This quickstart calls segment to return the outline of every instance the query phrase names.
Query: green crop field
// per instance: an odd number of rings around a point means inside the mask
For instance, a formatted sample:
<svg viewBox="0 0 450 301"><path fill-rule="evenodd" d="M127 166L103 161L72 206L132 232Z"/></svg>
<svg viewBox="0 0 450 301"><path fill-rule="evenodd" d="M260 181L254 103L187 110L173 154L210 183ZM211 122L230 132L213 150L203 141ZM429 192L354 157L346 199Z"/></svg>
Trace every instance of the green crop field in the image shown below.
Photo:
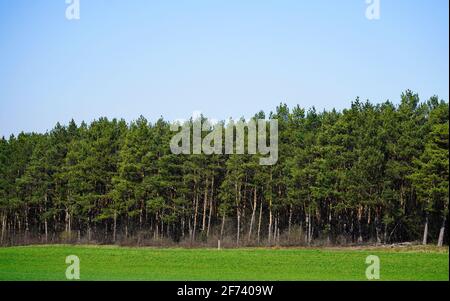
<svg viewBox="0 0 450 301"><path fill-rule="evenodd" d="M64 261L68 255L77 255L80 260L80 280L366 280L365 272L367 265L365 260L368 255L377 255L380 259L380 268L381 280L449 280L449 260L448 249L417 250L379 249L370 250L342 249L230 249L223 250L207 249L167 249L145 248L128 248L109 246L76 246L59 245L55 246L39 246L0 248L0 280L65 280L65 271L68 266Z"/></svg>

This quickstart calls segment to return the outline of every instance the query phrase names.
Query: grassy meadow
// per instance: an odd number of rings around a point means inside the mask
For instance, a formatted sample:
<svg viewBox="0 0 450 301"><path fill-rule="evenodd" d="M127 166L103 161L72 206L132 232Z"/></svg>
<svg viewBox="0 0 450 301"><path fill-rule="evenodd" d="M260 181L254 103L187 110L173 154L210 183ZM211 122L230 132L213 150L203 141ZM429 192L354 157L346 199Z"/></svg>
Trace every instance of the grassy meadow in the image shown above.
<svg viewBox="0 0 450 301"><path fill-rule="evenodd" d="M66 280L65 271L68 265L65 261L67 255L77 255L80 260L80 280L366 280L365 271L367 266L365 260L368 255L377 255L380 259L381 280L449 280L449 260L448 249L418 249L414 248L396 249L305 249L184 249L130 248L111 246L85 246L53 245L51 246L31 246L0 248L0 280Z"/></svg>

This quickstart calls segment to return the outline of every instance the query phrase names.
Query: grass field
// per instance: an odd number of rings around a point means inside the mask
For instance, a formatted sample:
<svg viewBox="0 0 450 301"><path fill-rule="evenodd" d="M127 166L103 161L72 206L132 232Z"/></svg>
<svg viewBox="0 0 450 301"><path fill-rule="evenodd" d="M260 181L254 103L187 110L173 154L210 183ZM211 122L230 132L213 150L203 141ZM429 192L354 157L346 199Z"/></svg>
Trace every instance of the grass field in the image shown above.
<svg viewBox="0 0 450 301"><path fill-rule="evenodd" d="M81 280L365 280L366 255L379 255L381 266L381 280L449 280L449 260L448 249L432 250L384 249L366 250L344 249L241 249L218 250L210 249L165 249L143 248L126 248L110 246L58 246L39 246L0 248L0 280L65 280L65 272L67 265L64 258L69 255L77 255L80 259L80 268Z"/></svg>

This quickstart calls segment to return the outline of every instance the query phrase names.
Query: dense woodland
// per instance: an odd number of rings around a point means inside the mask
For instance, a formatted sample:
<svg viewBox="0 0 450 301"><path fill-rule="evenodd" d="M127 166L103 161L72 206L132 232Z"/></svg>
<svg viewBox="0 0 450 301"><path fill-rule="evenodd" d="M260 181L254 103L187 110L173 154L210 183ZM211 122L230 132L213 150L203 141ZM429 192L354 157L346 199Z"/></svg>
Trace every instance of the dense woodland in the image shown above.
<svg viewBox="0 0 450 301"><path fill-rule="evenodd" d="M277 118L279 125L279 161L273 166L259 166L259 155L175 155L170 152L169 142L173 135L169 122L159 118L154 124L142 117L128 124L123 120L101 118L89 124L71 122L66 126L58 124L46 134L24 133L0 140L0 221L2 245L33 243L109 243L143 245L163 245L178 244L187 246L214 245L219 238L227 246L272 245L307 245L411 242L447 244L448 186L449 163L448 159L449 113L448 103L433 97L425 102L420 102L418 95L406 90L397 105L387 102L376 105L356 99L347 110L318 112L314 108L306 110L298 106L291 109L282 103L271 114L257 113L254 118Z"/></svg>

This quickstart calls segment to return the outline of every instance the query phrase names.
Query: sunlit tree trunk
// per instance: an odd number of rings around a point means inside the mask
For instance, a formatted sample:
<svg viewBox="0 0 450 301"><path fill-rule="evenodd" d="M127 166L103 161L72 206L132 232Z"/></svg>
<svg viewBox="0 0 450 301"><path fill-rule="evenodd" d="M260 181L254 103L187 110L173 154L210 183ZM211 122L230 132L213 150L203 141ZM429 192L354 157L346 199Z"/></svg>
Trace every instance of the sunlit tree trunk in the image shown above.
<svg viewBox="0 0 450 301"><path fill-rule="evenodd" d="M222 218L221 229L220 234L220 238L222 241L224 232L225 221L225 217L226 219L225 213L223 213Z"/></svg>
<svg viewBox="0 0 450 301"><path fill-rule="evenodd" d="M252 213L250 223L249 231L248 236L248 240L250 241L252 233L253 226L255 221L256 214L257 200L257 188L255 185L253 198Z"/></svg>
<svg viewBox="0 0 450 301"><path fill-rule="evenodd" d="M446 216L444 216L442 224L440 229L438 241L438 246L441 247L443 246L444 237L446 224Z"/></svg>
<svg viewBox="0 0 450 301"><path fill-rule="evenodd" d="M48 241L48 225L47 218L45 218L44 223L45 240L46 244Z"/></svg>
<svg viewBox="0 0 450 301"><path fill-rule="evenodd" d="M209 203L209 210L208 219L207 234L207 238L209 238L210 229L212 216L213 207L214 189L214 177L212 177L211 184L211 193Z"/></svg>
<svg viewBox="0 0 450 301"><path fill-rule="evenodd" d="M422 243L423 245L427 245L428 231L428 213L425 220L425 222L423 235L423 239Z"/></svg>
<svg viewBox="0 0 450 301"><path fill-rule="evenodd" d="M259 216L258 224L257 235L257 239L259 245L260 243L260 234L261 230L262 216L262 200L260 203Z"/></svg>
<svg viewBox="0 0 450 301"><path fill-rule="evenodd" d="M1 232L0 245L3 244L3 239L4 241L6 231L7 223L7 214L5 214L7 213L3 214L2 219L2 228Z"/></svg>

